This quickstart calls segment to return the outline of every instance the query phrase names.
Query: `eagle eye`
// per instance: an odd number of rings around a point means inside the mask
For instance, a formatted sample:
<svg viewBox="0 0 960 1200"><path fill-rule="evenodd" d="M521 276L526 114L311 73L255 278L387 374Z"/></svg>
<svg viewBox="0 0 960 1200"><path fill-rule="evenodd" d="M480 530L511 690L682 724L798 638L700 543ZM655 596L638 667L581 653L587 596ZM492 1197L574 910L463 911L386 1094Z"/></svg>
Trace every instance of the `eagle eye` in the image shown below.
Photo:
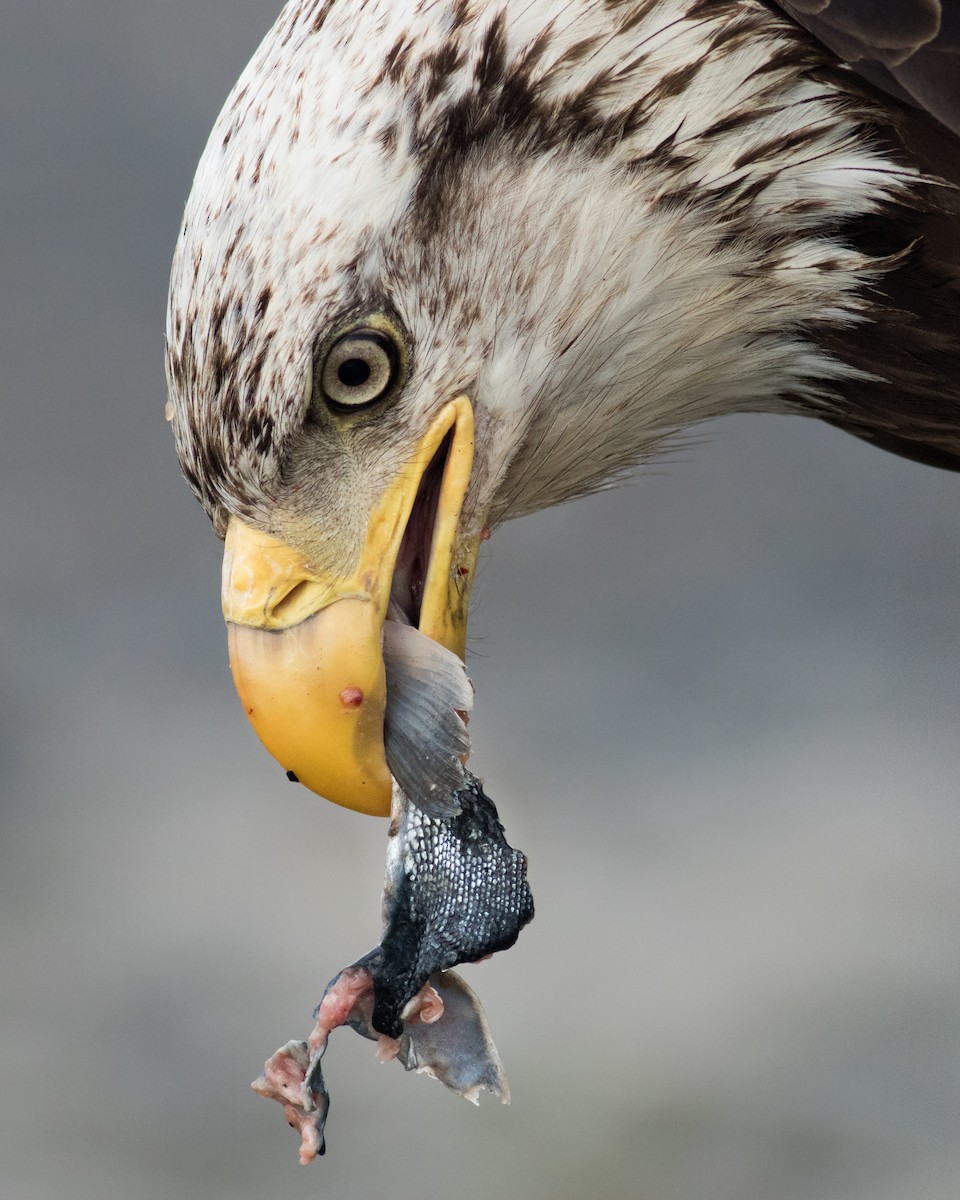
<svg viewBox="0 0 960 1200"><path fill-rule="evenodd" d="M357 411L373 405L389 394L396 385L400 372L400 357L395 341L382 330L367 328L355 328L337 338L328 347L319 372L320 389L329 406L337 412Z"/></svg>

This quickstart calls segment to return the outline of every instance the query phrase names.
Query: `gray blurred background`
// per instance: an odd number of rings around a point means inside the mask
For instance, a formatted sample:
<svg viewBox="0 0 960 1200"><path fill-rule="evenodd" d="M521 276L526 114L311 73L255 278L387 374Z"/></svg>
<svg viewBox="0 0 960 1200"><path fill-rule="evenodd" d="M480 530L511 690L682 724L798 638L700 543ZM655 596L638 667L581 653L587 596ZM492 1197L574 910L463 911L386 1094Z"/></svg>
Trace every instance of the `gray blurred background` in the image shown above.
<svg viewBox="0 0 960 1200"><path fill-rule="evenodd" d="M892 458L804 421L746 417L719 423L630 487L500 530L486 552L472 624L475 766L498 803L512 840L528 852L539 916L512 952L464 972L482 997L513 1085L513 1107L466 1105L431 1081L376 1063L370 1046L346 1031L333 1038L326 1065L333 1099L326 1160L302 1169L279 1109L248 1091L263 1059L286 1038L304 1035L326 979L376 942L385 824L334 809L287 783L249 730L231 687L218 608L219 545L180 478L163 416L162 331L168 264L194 166L222 100L279 8L275 0L38 0L6 6L0 24L0 368L3 633L0 745L0 1195L6 1200L339 1197L695 1200L956 1200L960 1186L959 870L960 479Z"/></svg>

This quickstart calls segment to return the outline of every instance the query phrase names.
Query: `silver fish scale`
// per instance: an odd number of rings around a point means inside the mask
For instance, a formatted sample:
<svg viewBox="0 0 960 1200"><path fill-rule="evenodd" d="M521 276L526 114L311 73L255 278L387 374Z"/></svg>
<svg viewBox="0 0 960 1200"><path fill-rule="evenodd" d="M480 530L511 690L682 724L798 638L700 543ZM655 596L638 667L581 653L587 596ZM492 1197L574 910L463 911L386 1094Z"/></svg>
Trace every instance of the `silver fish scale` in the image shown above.
<svg viewBox="0 0 960 1200"><path fill-rule="evenodd" d="M426 815L402 795L393 852L388 855L388 875L384 898L384 931L379 958L370 966L375 982L374 1029L399 1037L401 1010L434 972L477 960L512 945L534 914L533 900L526 877L526 857L506 842L494 803L484 794L480 781L468 773L466 785L455 795L461 811L444 819Z"/></svg>

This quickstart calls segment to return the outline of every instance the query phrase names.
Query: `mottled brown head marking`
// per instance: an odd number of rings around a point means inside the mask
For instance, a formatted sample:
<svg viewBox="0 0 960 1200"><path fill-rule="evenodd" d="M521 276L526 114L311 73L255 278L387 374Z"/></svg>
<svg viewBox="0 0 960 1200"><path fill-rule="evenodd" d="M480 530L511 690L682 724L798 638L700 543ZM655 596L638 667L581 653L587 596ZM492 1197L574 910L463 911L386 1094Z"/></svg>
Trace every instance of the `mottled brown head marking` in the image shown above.
<svg viewBox="0 0 960 1200"><path fill-rule="evenodd" d="M937 225L956 221L957 202L904 147L923 118L883 101L805 33L759 0L416 0L410 3L297 0L287 5L225 105L198 169L173 267L166 341L174 433L184 472L219 527L231 511L270 526L280 520L309 522L326 503L343 523L356 516L336 495L344 479L371 491L398 466L435 405L466 388L475 406L478 453L464 521L527 511L600 486L691 422L731 410L805 410L887 445L938 460L957 453L957 271ZM317 418L308 401L314 349L355 313L394 313L412 347L407 383L381 419L344 427Z"/></svg>

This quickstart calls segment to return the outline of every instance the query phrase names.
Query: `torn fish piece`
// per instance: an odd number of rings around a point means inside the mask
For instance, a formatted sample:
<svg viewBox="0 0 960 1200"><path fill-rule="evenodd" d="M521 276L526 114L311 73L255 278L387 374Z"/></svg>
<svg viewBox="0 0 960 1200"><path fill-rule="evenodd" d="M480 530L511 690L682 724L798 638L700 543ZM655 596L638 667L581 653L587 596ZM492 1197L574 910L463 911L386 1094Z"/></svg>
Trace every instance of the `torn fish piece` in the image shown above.
<svg viewBox="0 0 960 1200"><path fill-rule="evenodd" d="M484 1088L506 1104L510 1103L509 1086L483 1010L475 993L457 973L448 970L433 973L425 986L438 996L443 1006L441 1016L427 1021L422 1008L416 1009L421 1021L415 1024L404 1023L404 1032L399 1040L397 1056L405 1069L427 1074L475 1105L479 1104L479 1094Z"/></svg>
<svg viewBox="0 0 960 1200"><path fill-rule="evenodd" d="M512 946L534 913L532 895L526 879L526 857L507 843L496 809L477 778L465 770L466 785L455 794L459 811L449 818L435 818L426 814L395 786L382 906L384 926L380 958L371 966L377 994L372 1023L379 1032L398 1037L402 1009L434 971L477 960Z"/></svg>
<svg viewBox="0 0 960 1200"><path fill-rule="evenodd" d="M329 1098L320 1064L331 1030L345 1024L376 1043L381 1060L398 1059L405 1069L425 1073L476 1104L483 1088L509 1103L509 1087L480 1002L466 983L448 968L459 962L475 961L511 945L534 913L524 855L507 844L495 807L476 778L467 773L466 786L457 793L458 814L442 820L425 815L395 785L382 910L385 931L380 945L332 979L315 1013L316 1027L307 1042L289 1042L266 1061L262 1075L251 1085L258 1093L283 1103L286 1120L301 1133L301 1163L324 1153Z"/></svg>
<svg viewBox="0 0 960 1200"><path fill-rule="evenodd" d="M324 1130L329 1103L329 1098L320 1076L319 1086L312 1089L305 1084L306 1077L311 1068L311 1051L305 1041L289 1041L265 1062L263 1070L250 1086L260 1095L279 1101L283 1105L285 1120L301 1133L300 1162L304 1164L325 1153Z"/></svg>
<svg viewBox="0 0 960 1200"><path fill-rule="evenodd" d="M363 964L368 957L346 969L330 982L316 1013L317 1024L308 1041L290 1041L265 1062L263 1071L251 1086L258 1094L280 1101L289 1124L301 1133L300 1161L304 1164L325 1153L325 1126L329 1109L329 1097L322 1071L322 1059L330 1032L341 1024L349 1025L363 1036L378 1042L377 1054L382 1061L398 1060L405 1070L428 1074L476 1105L484 1088L506 1104L510 1102L509 1086L482 1008L474 992L454 971L436 972L409 1008L399 1040L378 1034L372 1027L373 977Z"/></svg>
<svg viewBox="0 0 960 1200"><path fill-rule="evenodd" d="M387 696L384 720L384 745L387 764L394 779L422 811L434 817L450 817L459 811L457 794L468 782L463 762L469 754L471 744L465 720L473 705L473 688L460 657L410 625L393 618L384 623L382 641Z"/></svg>

